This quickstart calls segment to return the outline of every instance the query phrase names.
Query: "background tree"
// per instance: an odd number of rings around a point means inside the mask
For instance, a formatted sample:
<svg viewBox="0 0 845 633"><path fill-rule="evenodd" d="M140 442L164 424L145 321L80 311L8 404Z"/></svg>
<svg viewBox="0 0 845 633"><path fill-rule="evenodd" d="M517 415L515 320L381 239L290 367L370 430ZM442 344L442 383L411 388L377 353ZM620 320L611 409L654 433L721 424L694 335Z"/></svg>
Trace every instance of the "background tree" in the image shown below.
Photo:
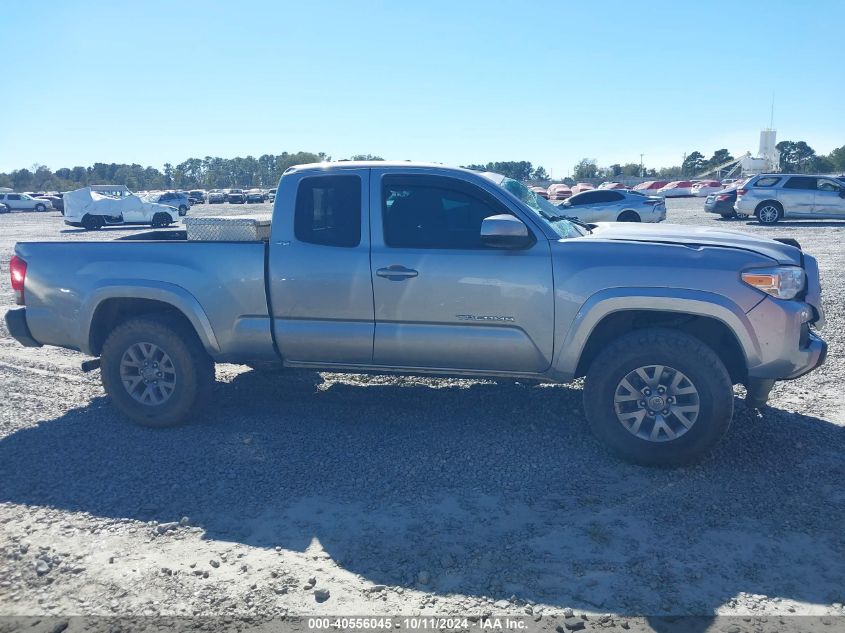
<svg viewBox="0 0 845 633"><path fill-rule="evenodd" d="M802 141L795 142L785 140L776 144L776 148L780 153L780 165L781 171L785 172L806 173L811 166L813 157L817 154L806 142Z"/></svg>
<svg viewBox="0 0 845 633"><path fill-rule="evenodd" d="M357 154L352 156L349 160L354 161L384 161L384 158L375 155L367 154Z"/></svg>
<svg viewBox="0 0 845 633"><path fill-rule="evenodd" d="M595 159L583 158L573 167L573 178L582 179L595 178L598 174L598 167Z"/></svg>
<svg viewBox="0 0 845 633"><path fill-rule="evenodd" d="M833 150L827 157L831 163L834 171L845 172L845 145L844 145Z"/></svg>
<svg viewBox="0 0 845 633"><path fill-rule="evenodd" d="M541 166L537 166L531 175L531 179L537 181L544 182L550 180L549 176L545 169Z"/></svg>
<svg viewBox="0 0 845 633"><path fill-rule="evenodd" d="M707 168L708 164L702 153L698 151L694 151L686 156L681 166L682 175L693 176Z"/></svg>
<svg viewBox="0 0 845 633"><path fill-rule="evenodd" d="M707 162L709 168L715 168L719 165L723 164L732 160L734 160L734 158L728 150L723 148L716 150L711 158Z"/></svg>

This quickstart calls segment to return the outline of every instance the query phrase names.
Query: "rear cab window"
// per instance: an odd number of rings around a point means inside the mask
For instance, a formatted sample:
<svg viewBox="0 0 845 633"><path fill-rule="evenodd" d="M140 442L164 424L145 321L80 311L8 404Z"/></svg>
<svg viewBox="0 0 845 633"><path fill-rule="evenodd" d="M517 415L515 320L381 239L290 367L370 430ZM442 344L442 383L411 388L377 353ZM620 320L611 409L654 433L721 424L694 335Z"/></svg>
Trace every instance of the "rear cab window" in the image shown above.
<svg viewBox="0 0 845 633"><path fill-rule="evenodd" d="M778 177L762 177L754 183L754 187L772 187L776 185L781 179Z"/></svg>
<svg viewBox="0 0 845 633"><path fill-rule="evenodd" d="M350 248L358 246L361 240L361 180L359 176L350 175L305 177L300 181L297 193L294 216L294 233L297 240L308 243L329 246Z"/></svg>

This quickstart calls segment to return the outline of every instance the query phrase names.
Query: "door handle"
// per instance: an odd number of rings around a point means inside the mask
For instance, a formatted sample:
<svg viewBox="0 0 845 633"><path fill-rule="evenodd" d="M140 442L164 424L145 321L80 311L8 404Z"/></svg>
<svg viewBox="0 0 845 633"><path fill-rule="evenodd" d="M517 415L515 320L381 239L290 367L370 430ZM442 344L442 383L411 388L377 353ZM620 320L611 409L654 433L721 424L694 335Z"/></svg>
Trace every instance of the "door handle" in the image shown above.
<svg viewBox="0 0 845 633"><path fill-rule="evenodd" d="M406 268L400 265L392 265L386 268L381 268L376 270L377 275L392 281L400 281L418 276L418 271Z"/></svg>

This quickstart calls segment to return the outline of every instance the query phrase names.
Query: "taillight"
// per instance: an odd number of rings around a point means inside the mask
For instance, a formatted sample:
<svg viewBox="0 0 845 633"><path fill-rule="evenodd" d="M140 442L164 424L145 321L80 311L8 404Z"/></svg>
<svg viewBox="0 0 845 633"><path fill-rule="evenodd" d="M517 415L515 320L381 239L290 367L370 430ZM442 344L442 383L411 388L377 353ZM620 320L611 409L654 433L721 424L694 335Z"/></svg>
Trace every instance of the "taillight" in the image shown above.
<svg viewBox="0 0 845 633"><path fill-rule="evenodd" d="M646 199L645 201L644 199L644 203L648 205L658 205L664 202L663 201L662 199Z"/></svg>
<svg viewBox="0 0 845 633"><path fill-rule="evenodd" d="M721 194L716 196L716 200L719 201L727 201L730 197L729 195L725 194Z"/></svg>
<svg viewBox="0 0 845 633"><path fill-rule="evenodd" d="M17 256L13 256L10 262L10 268L11 284L16 296L16 303L20 305L24 305L24 289L27 266L26 262Z"/></svg>
<svg viewBox="0 0 845 633"><path fill-rule="evenodd" d="M738 196L742 196L746 194L748 190L744 188L737 190L737 194Z"/></svg>

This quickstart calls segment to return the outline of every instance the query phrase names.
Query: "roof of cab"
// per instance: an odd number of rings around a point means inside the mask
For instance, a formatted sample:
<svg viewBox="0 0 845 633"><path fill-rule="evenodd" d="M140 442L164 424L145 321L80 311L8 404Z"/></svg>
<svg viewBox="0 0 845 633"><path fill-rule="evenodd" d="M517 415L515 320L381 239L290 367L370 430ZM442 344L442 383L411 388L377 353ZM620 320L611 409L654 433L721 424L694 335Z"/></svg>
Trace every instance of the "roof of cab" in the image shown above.
<svg viewBox="0 0 845 633"><path fill-rule="evenodd" d="M284 173L292 173L302 171L321 170L319 171L332 170L382 168L433 168L480 174L479 172L463 168L435 163L431 163L411 161L374 161L329 161L296 165L288 168Z"/></svg>

